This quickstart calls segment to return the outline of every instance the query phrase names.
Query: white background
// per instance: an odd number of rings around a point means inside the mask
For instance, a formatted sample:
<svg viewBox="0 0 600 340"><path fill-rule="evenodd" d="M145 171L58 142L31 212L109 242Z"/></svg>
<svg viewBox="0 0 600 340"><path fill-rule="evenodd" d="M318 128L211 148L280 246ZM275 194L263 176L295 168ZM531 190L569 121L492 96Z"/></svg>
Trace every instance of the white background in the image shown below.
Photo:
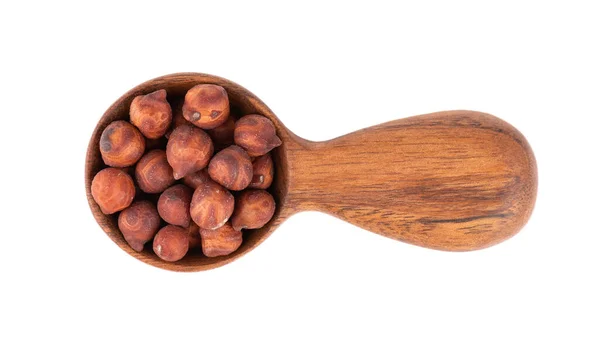
<svg viewBox="0 0 600 340"><path fill-rule="evenodd" d="M593 1L439 2L420 1L413 4L298 2L295 6L276 3L177 2L169 1L124 4L4 1L0 6L1 165L0 330L1 339L40 338L275 339L300 338L513 339L547 338L594 339L600 338L599 211L600 205L598 116L600 112L600 14ZM323 214L308 211L292 217L260 247L234 263L212 271L187 274L162 271L129 257L106 237L90 214L84 191L84 153L93 128L105 109L124 92L149 78L180 71L206 72L231 79L259 95L292 131L308 139L325 140L365 127L411 115L451 109L469 109L490 112L513 124L528 138L537 158L539 170L538 202L529 224L517 236L502 244L478 252L450 253L424 249L387 239Z"/></svg>

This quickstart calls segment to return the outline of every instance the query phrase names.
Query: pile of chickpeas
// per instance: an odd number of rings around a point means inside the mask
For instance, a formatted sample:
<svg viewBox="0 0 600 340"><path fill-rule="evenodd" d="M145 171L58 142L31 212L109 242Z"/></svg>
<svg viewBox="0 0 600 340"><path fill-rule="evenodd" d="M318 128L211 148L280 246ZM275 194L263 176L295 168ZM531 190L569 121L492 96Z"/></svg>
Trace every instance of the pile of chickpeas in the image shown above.
<svg viewBox="0 0 600 340"><path fill-rule="evenodd" d="M271 220L275 211L275 200L267 190L271 185L275 174L271 150L281 145L274 126L268 118L256 114L244 115L237 120L231 115L228 94L223 87L211 84L198 84L186 93L183 105L172 105L168 100L167 91L163 89L135 97L130 106L129 121L121 120L113 121L103 130L99 143L99 149L106 168L99 171L92 180L91 193L102 212L108 215L119 213L118 226L128 244L136 251L141 252L152 239L152 249L160 259L171 262L183 259L190 249L200 247L204 255L211 257L228 255L239 248L243 240L243 229L259 229Z"/></svg>

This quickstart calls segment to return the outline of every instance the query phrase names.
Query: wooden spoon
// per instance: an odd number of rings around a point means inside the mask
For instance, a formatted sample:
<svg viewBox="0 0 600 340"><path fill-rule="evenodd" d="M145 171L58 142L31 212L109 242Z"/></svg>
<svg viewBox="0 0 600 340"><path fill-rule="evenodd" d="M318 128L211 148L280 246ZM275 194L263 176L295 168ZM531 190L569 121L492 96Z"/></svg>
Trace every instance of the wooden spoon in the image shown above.
<svg viewBox="0 0 600 340"><path fill-rule="evenodd" d="M449 111L411 117L371 127L325 142L308 141L293 134L262 101L243 87L220 77L195 73L179 73L156 78L133 88L114 103L101 118L94 131L87 150L85 177L87 197L95 219L110 238L129 254L151 265L174 271L198 271L219 267L243 256L267 238L283 221L296 212L307 210L321 211L338 217L364 229L401 241L438 250L461 251L480 249L496 244L514 235L525 225L533 210L537 189L537 170L533 153L525 138L511 125L489 114L471 111ZM170 263L160 260L147 245L143 252L137 252L130 248L119 231L116 222L117 213L108 217L102 213L90 194L91 179L103 166L98 147L99 138L104 128L113 120L128 119L129 105L135 96L165 88L170 100L181 100L189 88L201 83L219 84L227 90L233 112L239 115L257 113L272 119L283 143L273 154L277 175L270 190L278 203L275 215L269 224L260 229L245 231L243 245L231 255L213 258L204 257L200 252L192 252L178 262Z"/></svg>

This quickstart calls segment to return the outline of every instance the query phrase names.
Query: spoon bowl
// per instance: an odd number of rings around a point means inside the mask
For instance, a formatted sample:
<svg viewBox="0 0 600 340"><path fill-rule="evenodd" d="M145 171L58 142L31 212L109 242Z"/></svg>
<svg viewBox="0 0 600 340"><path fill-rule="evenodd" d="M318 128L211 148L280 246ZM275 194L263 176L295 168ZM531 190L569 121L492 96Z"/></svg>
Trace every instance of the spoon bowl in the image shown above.
<svg viewBox="0 0 600 340"><path fill-rule="evenodd" d="M244 241L238 250L230 255L210 258L203 255L199 249L192 249L182 260L175 262L166 262L162 260L152 251L151 242L147 243L142 252L137 252L128 245L117 226L117 220L118 214L108 215L103 214L91 195L91 182L95 174L105 166L102 160L98 146L102 132L107 125L116 120L129 120L129 108L132 101L136 96L149 93L161 89L166 89L169 102L182 102L187 91L197 84L206 83L219 85L227 89L232 115L239 117L243 115L255 113L268 117L275 125L281 139L288 137L288 131L268 107L246 89L228 80L215 76L196 73L180 73L161 77L142 83L129 91L112 104L100 119L92 134L87 150L85 172L85 184L88 201L94 217L102 229L119 247L132 256L142 261L157 267L177 271L198 271L214 268L228 263L245 254L266 239L288 215L285 212L284 203L287 191L287 174L285 152L285 147L275 148L272 153L275 169L275 174L273 184L269 190L276 202L276 211L271 221L263 228L251 230L244 230Z"/></svg>
<svg viewBox="0 0 600 340"><path fill-rule="evenodd" d="M87 198L94 217L102 229L119 247L132 256L151 265L172 271L201 271L225 265L244 255L264 241L284 220L298 211L315 210L331 214L367 230L408 243L439 250L462 251L480 249L496 244L516 234L527 221L533 209L537 190L537 168L532 151L524 137L511 125L491 115L472 111L447 111L401 119L365 129L325 142L311 142L294 135L261 100L244 88L228 80L215 76L197 73L180 73L160 77L140 84L122 96L104 113L94 130L87 150L85 172L85 183ZM91 182L95 174L104 167L98 146L101 133L108 124L116 120L129 120L129 107L134 97L161 89L166 89L169 103L181 103L188 89L203 83L219 85L226 89L229 97L232 115L239 117L249 114L259 114L271 119L283 144L272 151L276 174L270 191L276 201L276 211L270 222L260 229L244 230L244 241L238 250L227 256L208 258L198 249L191 250L181 261L164 262L153 253L150 241L141 252L136 252L126 242L117 226L118 214L104 215L91 196Z"/></svg>

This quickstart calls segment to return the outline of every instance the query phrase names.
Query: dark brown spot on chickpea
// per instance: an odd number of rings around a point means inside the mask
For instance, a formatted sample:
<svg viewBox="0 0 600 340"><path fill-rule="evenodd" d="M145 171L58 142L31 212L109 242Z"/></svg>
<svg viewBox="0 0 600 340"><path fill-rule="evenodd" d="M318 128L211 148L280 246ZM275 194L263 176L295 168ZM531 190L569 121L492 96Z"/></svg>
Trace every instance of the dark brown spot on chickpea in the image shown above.
<svg viewBox="0 0 600 340"><path fill-rule="evenodd" d="M108 127L110 128L105 129L102 134L100 140L100 146L102 150L103 151L107 152L111 150L112 146L111 145L110 137L114 132L114 128L112 127Z"/></svg>

